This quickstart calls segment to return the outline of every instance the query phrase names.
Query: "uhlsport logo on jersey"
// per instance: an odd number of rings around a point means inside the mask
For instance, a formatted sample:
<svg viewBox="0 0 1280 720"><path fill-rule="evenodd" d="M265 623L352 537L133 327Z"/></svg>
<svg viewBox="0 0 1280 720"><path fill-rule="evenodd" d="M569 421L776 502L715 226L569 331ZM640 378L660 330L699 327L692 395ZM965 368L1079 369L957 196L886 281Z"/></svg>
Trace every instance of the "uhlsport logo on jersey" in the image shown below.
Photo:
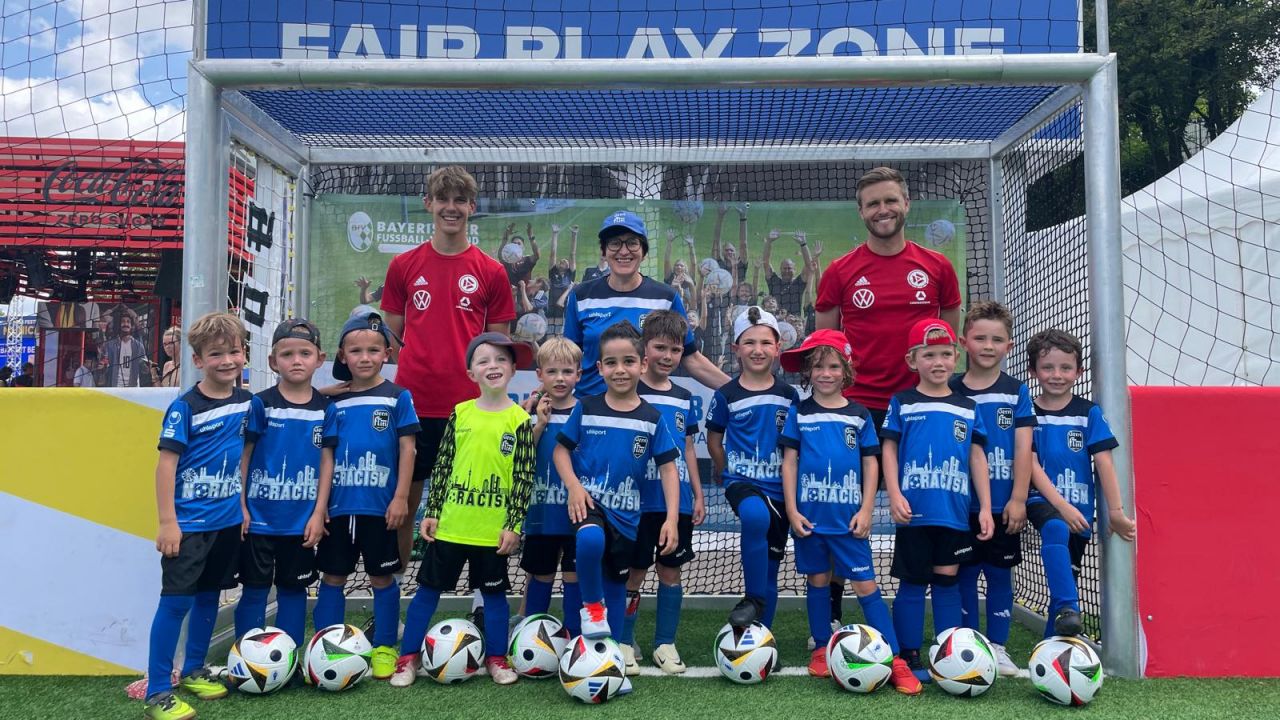
<svg viewBox="0 0 1280 720"><path fill-rule="evenodd" d="M373 411L372 416L372 426L375 431L381 432L386 430L390 425L390 412L382 407Z"/></svg>
<svg viewBox="0 0 1280 720"><path fill-rule="evenodd" d="M637 459L642 458L645 454L648 448L649 440L648 436L644 435L637 435L634 440L632 450L633 456Z"/></svg>
<svg viewBox="0 0 1280 720"><path fill-rule="evenodd" d="M315 425L312 429L311 441L316 448L321 448L323 444L323 431L321 425Z"/></svg>
<svg viewBox="0 0 1280 720"><path fill-rule="evenodd" d="M348 242L355 252L367 252L373 245L373 232L372 221L369 215L363 211L357 211L350 216L347 223Z"/></svg>
<svg viewBox="0 0 1280 720"><path fill-rule="evenodd" d="M679 434L684 435L686 428L686 424L685 415L682 411L675 413L675 425Z"/></svg>
<svg viewBox="0 0 1280 720"><path fill-rule="evenodd" d="M968 432L968 424L963 420L956 419L953 424L953 433L954 439L958 442L962 442L966 439Z"/></svg>
<svg viewBox="0 0 1280 720"><path fill-rule="evenodd" d="M504 433L501 438L500 445L500 451L503 456L511 456L514 451L516 440L515 435L511 433Z"/></svg>
<svg viewBox="0 0 1280 720"><path fill-rule="evenodd" d="M857 446L857 432L855 428L851 426L846 426L843 432L845 445L850 449L855 449Z"/></svg>
<svg viewBox="0 0 1280 720"><path fill-rule="evenodd" d="M1082 431L1077 429L1068 430L1067 437L1067 445L1068 449L1074 452L1079 452L1083 450L1084 446L1084 435Z"/></svg>
<svg viewBox="0 0 1280 720"><path fill-rule="evenodd" d="M788 411L785 409L778 409L775 414L775 422L778 433L784 429Z"/></svg>
<svg viewBox="0 0 1280 720"><path fill-rule="evenodd" d="M996 419L998 427L1003 430L1009 430L1013 425L1013 412L1012 408L1006 407L997 408Z"/></svg>

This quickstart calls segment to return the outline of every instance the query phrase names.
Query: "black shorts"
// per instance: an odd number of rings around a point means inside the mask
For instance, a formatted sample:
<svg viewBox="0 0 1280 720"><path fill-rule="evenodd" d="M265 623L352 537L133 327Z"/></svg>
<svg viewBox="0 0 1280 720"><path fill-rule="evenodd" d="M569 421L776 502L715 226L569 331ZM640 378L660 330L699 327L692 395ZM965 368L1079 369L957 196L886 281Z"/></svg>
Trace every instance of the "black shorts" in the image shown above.
<svg viewBox="0 0 1280 720"><path fill-rule="evenodd" d="M240 525L230 527L214 531L184 532L181 538L178 555L174 557L162 557L162 595L193 595L199 592L236 588L235 574L240 541Z"/></svg>
<svg viewBox="0 0 1280 720"><path fill-rule="evenodd" d="M693 523L691 514L678 514L678 546L672 554L662 555L659 550L659 539L662 525L666 520L666 512L644 512L640 517L632 562L632 568L646 570L656 562L665 567L678 568L695 558L692 543Z"/></svg>
<svg viewBox="0 0 1280 720"><path fill-rule="evenodd" d="M385 517L357 515L332 517L327 524L328 534L321 539L317 548L316 565L320 572L333 575L350 575L355 571L358 559L363 558L365 572L370 576L384 576L399 572L402 568L399 555L397 531L387 529Z"/></svg>
<svg viewBox="0 0 1280 720"><path fill-rule="evenodd" d="M285 588L306 588L316 581L318 574L316 568L316 549L303 547L303 535L283 536L256 534L250 533L240 547L238 580L242 585L264 587L274 585Z"/></svg>
<svg viewBox="0 0 1280 720"><path fill-rule="evenodd" d="M574 525L576 531L585 526L592 525L600 526L604 531L605 539L605 551L603 561L605 579L625 582L630 572L635 542L621 534L609 521L601 508L597 506L588 508L586 517L580 522Z"/></svg>
<svg viewBox="0 0 1280 720"><path fill-rule="evenodd" d="M1049 502L1037 502L1027 504L1027 518L1039 532L1050 521L1056 519L1065 521L1057 510ZM1072 570L1077 579L1081 576L1083 558L1091 538L1074 533L1070 533L1068 541Z"/></svg>
<svg viewBox="0 0 1280 720"><path fill-rule="evenodd" d="M576 535L527 535L524 540L519 568L532 575L554 575L558 570L563 573L576 572Z"/></svg>
<svg viewBox="0 0 1280 720"><path fill-rule="evenodd" d="M747 482L738 482L725 487L725 497L733 510L737 515L739 504L749 497L760 497L765 503L770 515L770 525L767 531L768 556L771 561L780 561L784 558L790 525L787 520L783 503L770 498L757 488Z"/></svg>
<svg viewBox="0 0 1280 720"><path fill-rule="evenodd" d="M468 584L470 591L479 590L483 593L506 593L510 588L508 573L508 556L499 555L496 547L467 545L437 539L427 544L425 555L420 565L417 580L420 585L445 593L455 591L464 566L468 566Z"/></svg>
<svg viewBox="0 0 1280 720"><path fill-rule="evenodd" d="M448 422L447 418L431 418L419 417L420 430L416 433L415 446L416 451L412 479L412 483L423 483L429 480L434 467L444 432ZM411 514L418 508L410 508Z"/></svg>
<svg viewBox="0 0 1280 720"><path fill-rule="evenodd" d="M897 526L891 575L905 582L921 585L928 585L934 582L934 567L968 563L974 552L974 541L969 531L939 526L909 526Z"/></svg>
<svg viewBox="0 0 1280 720"><path fill-rule="evenodd" d="M971 535L974 541L974 552L972 558L965 564L985 564L1000 568L1013 568L1020 564L1022 559L1020 534L1009 535L1006 526L998 514L993 517L994 531L992 538L984 541L976 539L980 532L980 528L977 514L971 514L969 519Z"/></svg>

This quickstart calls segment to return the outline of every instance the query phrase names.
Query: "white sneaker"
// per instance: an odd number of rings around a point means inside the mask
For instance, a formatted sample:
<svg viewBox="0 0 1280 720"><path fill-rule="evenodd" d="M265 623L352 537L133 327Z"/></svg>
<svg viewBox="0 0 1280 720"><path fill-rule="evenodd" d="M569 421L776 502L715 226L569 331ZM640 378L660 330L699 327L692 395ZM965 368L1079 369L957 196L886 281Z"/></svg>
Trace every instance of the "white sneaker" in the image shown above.
<svg viewBox="0 0 1280 720"><path fill-rule="evenodd" d="M580 610L581 630L582 636L591 639L601 638L611 636L611 631L603 605L597 605L599 610L596 614L585 606Z"/></svg>
<svg viewBox="0 0 1280 720"><path fill-rule="evenodd" d="M486 660L485 666L492 681L499 685L508 685L516 683L519 677L509 664L505 656L496 656Z"/></svg>
<svg viewBox="0 0 1280 720"><path fill-rule="evenodd" d="M636 653L634 647L630 645L621 645L620 647L624 660L624 674L627 676L638 676L640 673L640 669L636 659Z"/></svg>
<svg viewBox="0 0 1280 720"><path fill-rule="evenodd" d="M395 670L389 680L389 684L393 687L407 687L413 685L419 673L425 675L421 668L421 653L415 653L398 658Z"/></svg>
<svg viewBox="0 0 1280 720"><path fill-rule="evenodd" d="M1018 675L1019 669L1008 654L1006 649L1003 645L991 643L995 650L998 672L1000 676L1013 677Z"/></svg>
<svg viewBox="0 0 1280 720"><path fill-rule="evenodd" d="M673 644L664 644L658 646L653 653L653 661L656 666L665 673L670 674L680 674L685 672L686 668L676 648Z"/></svg>

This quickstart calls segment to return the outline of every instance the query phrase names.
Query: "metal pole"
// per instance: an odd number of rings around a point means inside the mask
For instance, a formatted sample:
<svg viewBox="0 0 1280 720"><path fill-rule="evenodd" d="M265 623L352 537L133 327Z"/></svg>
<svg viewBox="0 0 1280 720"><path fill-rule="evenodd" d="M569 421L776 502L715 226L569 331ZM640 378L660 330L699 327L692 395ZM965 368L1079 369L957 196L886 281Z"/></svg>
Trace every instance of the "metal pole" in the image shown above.
<svg viewBox="0 0 1280 720"><path fill-rule="evenodd" d="M208 313L225 309L225 266L227 215L225 201L219 207L219 200L228 183L224 165L227 149L224 144L219 102L220 91L197 71L191 64L188 75L187 124L185 151L185 195L183 257L182 317L184 338L189 336L190 327L198 318ZM192 362L181 362L181 385L187 388L199 379Z"/></svg>
<svg viewBox="0 0 1280 720"><path fill-rule="evenodd" d="M294 297L295 303L293 308L295 315L312 318L309 288L310 228L313 194L311 187L311 165L304 165L298 175L296 187L297 219L293 243L294 255L294 273L295 282Z"/></svg>
<svg viewBox="0 0 1280 720"><path fill-rule="evenodd" d="M201 61L207 59L207 33L208 11L208 0L192 0L192 29L193 33L192 44L192 60Z"/></svg>
<svg viewBox="0 0 1280 720"><path fill-rule="evenodd" d="M1104 410L1121 445L1112 452L1124 507L1132 513L1134 492L1131 456L1132 441L1130 403L1127 385L1121 238L1118 120L1118 83L1115 56L1086 85L1084 124L1089 293L1092 340L1091 360L1094 396ZM1106 514L1098 508L1103 541L1102 570L1103 660L1110 672L1120 677L1135 678L1142 676L1135 564L1136 546L1106 532Z"/></svg>
<svg viewBox="0 0 1280 720"><path fill-rule="evenodd" d="M1096 53L1102 56L1110 55L1109 40L1109 10L1107 0L1095 0Z"/></svg>
<svg viewBox="0 0 1280 720"><path fill-rule="evenodd" d="M999 157L992 157L989 162L988 174L989 178L989 192L990 264L989 274L991 286L990 299L1005 303L1005 245L1003 160Z"/></svg>

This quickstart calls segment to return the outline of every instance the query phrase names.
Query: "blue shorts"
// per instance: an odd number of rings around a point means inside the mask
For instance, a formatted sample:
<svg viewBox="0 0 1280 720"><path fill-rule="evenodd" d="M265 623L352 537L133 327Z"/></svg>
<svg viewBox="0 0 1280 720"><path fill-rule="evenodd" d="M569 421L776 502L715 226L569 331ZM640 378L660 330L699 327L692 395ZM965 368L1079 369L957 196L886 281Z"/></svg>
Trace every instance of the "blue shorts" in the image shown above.
<svg viewBox="0 0 1280 720"><path fill-rule="evenodd" d="M813 533L806 537L794 537L794 558L797 572L805 575L834 572L836 576L855 581L874 581L876 577L869 539L859 539L848 533L835 535Z"/></svg>

